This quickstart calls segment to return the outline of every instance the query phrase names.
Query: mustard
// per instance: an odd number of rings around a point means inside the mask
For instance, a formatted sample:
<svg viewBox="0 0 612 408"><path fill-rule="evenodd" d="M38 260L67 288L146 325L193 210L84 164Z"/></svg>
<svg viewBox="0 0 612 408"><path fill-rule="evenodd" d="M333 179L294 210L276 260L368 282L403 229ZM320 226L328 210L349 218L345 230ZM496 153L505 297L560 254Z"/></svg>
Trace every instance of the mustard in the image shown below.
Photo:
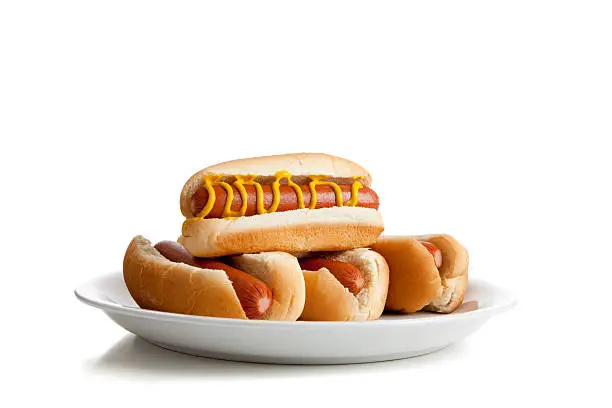
<svg viewBox="0 0 612 408"><path fill-rule="evenodd" d="M359 180L363 179L363 177L359 177L355 176L353 178L355 181L352 183L351 188L351 198L347 201L346 205L349 206L356 206L358 203L358 192L363 186L363 185Z"/></svg>
<svg viewBox="0 0 612 408"><path fill-rule="evenodd" d="M309 187L311 194L311 201L308 209L315 209L317 201L317 196L316 185L325 185L329 186L334 190L335 194L336 202L336 206L341 207L343 206L343 201L342 192L340 188L336 183L332 182L325 181L321 181L322 179L329 178L329 176L323 175L313 175L308 177L312 180L309 183Z"/></svg>
<svg viewBox="0 0 612 408"><path fill-rule="evenodd" d="M209 214L213 207L216 199L216 195L214 189L213 184L216 184L220 176L206 175L203 178L203 187L207 190L208 194L208 200L205 206L202 210L197 217L202 218Z"/></svg>

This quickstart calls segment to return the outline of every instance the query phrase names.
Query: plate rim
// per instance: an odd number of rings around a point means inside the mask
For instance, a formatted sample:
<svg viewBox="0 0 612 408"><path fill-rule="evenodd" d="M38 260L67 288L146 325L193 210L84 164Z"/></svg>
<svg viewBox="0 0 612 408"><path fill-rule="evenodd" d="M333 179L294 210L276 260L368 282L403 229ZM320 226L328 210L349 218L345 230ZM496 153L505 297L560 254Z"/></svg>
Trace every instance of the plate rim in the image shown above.
<svg viewBox="0 0 612 408"><path fill-rule="evenodd" d="M95 284L100 281L122 273L118 272L110 272L90 279L77 286L74 290L75 297L85 304L103 311L143 318L158 320L202 325L245 326L252 328L261 328L270 326L300 328L324 326L341 324L345 326L362 327L401 325L409 324L414 325L428 324L434 321L445 321L461 319L481 318L503 313L513 308L517 303L517 298L512 292L482 279L472 279L472 281L485 285L499 294L503 300L500 304L456 314L434 314L416 319L397 319L385 320L381 319L366 321L283 321L257 320L248 320L217 317L188 315L151 310L126 306L113 302L100 299L94 299L86 294L89 288L95 288Z"/></svg>

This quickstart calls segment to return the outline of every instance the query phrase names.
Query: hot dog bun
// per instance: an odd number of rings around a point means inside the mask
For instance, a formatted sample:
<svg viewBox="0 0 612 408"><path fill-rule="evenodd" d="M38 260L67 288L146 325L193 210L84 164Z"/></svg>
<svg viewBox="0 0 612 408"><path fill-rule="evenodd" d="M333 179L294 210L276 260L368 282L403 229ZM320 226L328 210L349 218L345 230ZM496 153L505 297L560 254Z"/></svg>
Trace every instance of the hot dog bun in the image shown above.
<svg viewBox="0 0 612 408"><path fill-rule="evenodd" d="M323 321L353 321L374 320L380 317L384 309L389 282L389 268L384 258L379 254L371 250L363 248L359 248L341 252L328 254L323 257L334 260L349 263L359 268L365 279L365 287L355 296L336 279L325 267L315 271L303 271L306 288L306 302L300 320Z"/></svg>
<svg viewBox="0 0 612 408"><path fill-rule="evenodd" d="M214 257L242 253L253 253L267 251L305 252L312 251L334 251L368 246L373 243L384 229L381 214L375 209L356 207L332 207L313 210L303 209L228 219L204 219L188 223L184 226L182 234L178 240L192 255L202 257Z"/></svg>
<svg viewBox="0 0 612 408"><path fill-rule="evenodd" d="M146 238L137 235L131 242L124 257L123 272L126 285L131 295L139 306L143 308L167 312L203 316L245 319L247 318L234 289L225 272L221 270L205 269L169 261L156 250ZM303 308L305 292L303 277L296 258L286 253L272 252L245 256L232 257L231 263L240 264L241 271L255 275L272 289L273 301L272 307L262 319L271 320L296 320Z"/></svg>
<svg viewBox="0 0 612 408"><path fill-rule="evenodd" d="M390 276L389 291L385 309L406 313L411 313L423 309L443 313L449 313L455 310L462 302L467 289L468 271L468 254L465 248L450 235L426 235L417 237L403 236L382 236L371 248L383 255L389 264ZM438 271L434 259L426 248L418 241L427 241L439 248L442 253L442 265Z"/></svg>

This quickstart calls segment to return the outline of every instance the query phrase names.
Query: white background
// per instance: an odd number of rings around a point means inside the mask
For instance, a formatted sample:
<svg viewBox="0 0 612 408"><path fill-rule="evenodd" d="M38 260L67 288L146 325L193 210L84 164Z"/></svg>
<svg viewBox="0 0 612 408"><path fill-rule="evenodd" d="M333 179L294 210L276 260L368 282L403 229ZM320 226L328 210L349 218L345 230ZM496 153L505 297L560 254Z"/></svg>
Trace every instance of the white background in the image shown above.
<svg viewBox="0 0 612 408"><path fill-rule="evenodd" d="M94 406L315 406L319 404L395 406L494 406L544 404L609 405L610 328L611 242L612 8L606 1L460 1L396 2L324 1L173 2L171 1L5 1L0 7L0 85L2 286L2 406L24 406L31 403ZM155 240L177 237L182 220L177 200L184 181L202 167L231 158L297 151L318 151L349 157L372 171L388 233L448 232L459 238L471 252L471 274L515 291L520 303L513 311L494 319L462 343L433 355L396 362L340 367L290 367L251 365L193 358L164 351L133 338L98 311L79 303L71 292L78 283L120 267L126 244L138 233Z"/></svg>

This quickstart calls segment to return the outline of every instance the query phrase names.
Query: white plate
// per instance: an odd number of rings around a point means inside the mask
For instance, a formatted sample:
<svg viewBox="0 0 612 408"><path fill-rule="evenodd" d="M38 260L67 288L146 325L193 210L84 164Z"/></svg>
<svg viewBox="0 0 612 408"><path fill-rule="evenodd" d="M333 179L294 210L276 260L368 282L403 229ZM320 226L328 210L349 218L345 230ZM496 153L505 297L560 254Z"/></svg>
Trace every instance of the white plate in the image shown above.
<svg viewBox="0 0 612 408"><path fill-rule="evenodd" d="M508 310L515 302L510 294L490 284L476 280L471 280L464 304L452 314L444 315L422 312L409 315L384 315L380 320L364 322L293 322L255 321L183 315L139 309L129 294L120 272L103 276L80 286L75 291L76 296L86 304L102 309L110 318L127 330L161 347L176 351L200 356L230 360L266 363L295 364L340 364L382 361L412 357L436 351L464 338L476 330L493 315Z"/></svg>

